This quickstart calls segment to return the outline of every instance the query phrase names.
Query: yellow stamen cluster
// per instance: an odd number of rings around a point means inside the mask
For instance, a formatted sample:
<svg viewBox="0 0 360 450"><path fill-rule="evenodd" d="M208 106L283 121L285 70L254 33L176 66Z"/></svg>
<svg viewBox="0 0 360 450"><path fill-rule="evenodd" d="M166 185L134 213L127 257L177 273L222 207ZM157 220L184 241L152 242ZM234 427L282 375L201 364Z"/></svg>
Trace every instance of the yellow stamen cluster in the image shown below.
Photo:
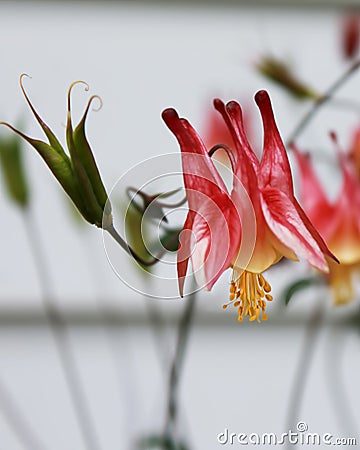
<svg viewBox="0 0 360 450"><path fill-rule="evenodd" d="M230 286L230 293L229 302L222 307L225 309L230 305L232 305L238 309L238 321L243 322L243 316L249 316L249 320L260 322L260 313L262 320L267 320L268 317L265 312L266 306L266 301L270 301L274 298L270 294L271 288L270 284L265 279L262 274L258 274L246 271L240 273L236 270L233 271L233 277Z"/></svg>

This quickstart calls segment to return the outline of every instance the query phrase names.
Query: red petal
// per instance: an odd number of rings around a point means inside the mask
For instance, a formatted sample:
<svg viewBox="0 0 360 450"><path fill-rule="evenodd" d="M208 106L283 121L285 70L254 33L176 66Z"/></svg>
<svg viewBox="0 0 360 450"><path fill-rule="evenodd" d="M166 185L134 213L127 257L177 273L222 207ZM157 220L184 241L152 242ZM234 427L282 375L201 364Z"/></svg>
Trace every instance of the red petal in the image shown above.
<svg viewBox="0 0 360 450"><path fill-rule="evenodd" d="M293 184L290 167L286 151L278 130L275 120L269 95L266 91L262 90L255 95L255 100L260 110L262 118L264 131L264 148L260 166L260 179L259 184L261 188L268 186L279 189L284 192L289 196L293 195Z"/></svg>

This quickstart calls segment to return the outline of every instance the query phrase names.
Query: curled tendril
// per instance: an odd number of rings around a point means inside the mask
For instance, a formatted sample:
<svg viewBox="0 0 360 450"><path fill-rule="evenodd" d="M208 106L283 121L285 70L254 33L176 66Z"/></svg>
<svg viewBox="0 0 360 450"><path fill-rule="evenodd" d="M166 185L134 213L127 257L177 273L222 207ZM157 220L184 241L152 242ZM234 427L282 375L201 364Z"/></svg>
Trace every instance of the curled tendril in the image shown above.
<svg viewBox="0 0 360 450"><path fill-rule="evenodd" d="M177 193L180 189L176 189L168 192L153 195L149 195L140 189L133 187L129 186L126 190L127 195L133 203L135 207L140 213L144 213L149 204L155 202L158 207L162 207L172 209L183 205L187 200L186 196L178 202L174 203L168 203L158 200L161 198L167 197ZM135 200L136 196L140 196L143 202L142 208Z"/></svg>
<svg viewBox="0 0 360 450"><path fill-rule="evenodd" d="M23 83L23 78L26 77L31 79L32 77L29 75L25 73L21 73L19 81L21 90L24 96L26 101L39 123L47 127L35 109L30 100L25 90Z"/></svg>
<svg viewBox="0 0 360 450"><path fill-rule="evenodd" d="M92 102L95 100L98 100L99 102L99 106L96 108L94 108L93 106L92 111L97 112L103 107L103 102L102 98L98 95L92 95L89 100L85 112L86 115L88 111Z"/></svg>
<svg viewBox="0 0 360 450"><path fill-rule="evenodd" d="M232 150L225 144L217 144L210 149L208 153L211 158L215 153L217 150L221 149L225 150L230 161L232 168L233 173L235 173L235 169L236 165L235 159Z"/></svg>
<svg viewBox="0 0 360 450"><path fill-rule="evenodd" d="M73 82L72 82L68 90L67 99L68 110L68 114L70 114L71 110L71 95L73 87L78 84L82 84L85 85L85 91L88 91L90 88L89 84L86 82L82 80L78 80Z"/></svg>
<svg viewBox="0 0 360 450"><path fill-rule="evenodd" d="M145 208L146 203L149 198L149 196L148 195L143 193L142 191L130 186L126 188L126 193L127 195L138 212L143 213ZM136 196L140 195L138 196L140 196L144 203L142 208L135 200Z"/></svg>

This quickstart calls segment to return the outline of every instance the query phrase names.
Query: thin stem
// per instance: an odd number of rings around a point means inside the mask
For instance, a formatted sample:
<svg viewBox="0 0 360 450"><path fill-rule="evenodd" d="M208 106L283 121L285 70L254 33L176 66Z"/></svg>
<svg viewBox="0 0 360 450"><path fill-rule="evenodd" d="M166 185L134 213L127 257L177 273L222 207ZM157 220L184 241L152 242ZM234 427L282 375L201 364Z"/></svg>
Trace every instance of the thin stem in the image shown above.
<svg viewBox="0 0 360 450"><path fill-rule="evenodd" d="M85 395L75 361L66 327L66 323L57 309L52 299L49 274L38 230L31 215L30 211L26 211L23 215L26 230L28 234L28 239L30 243L42 290L42 300L45 313L59 356L69 391L79 427L86 450L100 450L100 445L95 430L94 424L92 422Z"/></svg>
<svg viewBox="0 0 360 450"><path fill-rule="evenodd" d="M196 302L196 292L192 292L186 302L184 311L179 323L177 341L174 358L171 366L168 389L168 399L167 412L164 437L169 437L171 442L176 442L176 430L178 414L178 388L186 350L193 317L194 310Z"/></svg>
<svg viewBox="0 0 360 450"><path fill-rule="evenodd" d="M287 146L294 142L304 130L319 110L325 103L331 99L334 94L347 80L360 66L360 60L354 63L338 80L336 80L324 94L318 98L313 106L310 110L302 119L291 134L287 141Z"/></svg>
<svg viewBox="0 0 360 450"><path fill-rule="evenodd" d="M298 362L294 380L291 388L290 399L287 418L287 430L297 431L296 425L299 418L299 414L307 380L314 354L317 340L320 334L321 327L320 326L322 322L324 313L324 308L322 302L318 302L315 307L306 328L305 337ZM294 445L288 442L286 446L287 449L293 449Z"/></svg>
<svg viewBox="0 0 360 450"><path fill-rule="evenodd" d="M1 408L4 412L4 416L9 425L18 439L22 444L23 448L27 450L43 450L46 448L41 442L28 423L21 411L19 407L14 401L9 392L1 380L0 383L0 400Z"/></svg>

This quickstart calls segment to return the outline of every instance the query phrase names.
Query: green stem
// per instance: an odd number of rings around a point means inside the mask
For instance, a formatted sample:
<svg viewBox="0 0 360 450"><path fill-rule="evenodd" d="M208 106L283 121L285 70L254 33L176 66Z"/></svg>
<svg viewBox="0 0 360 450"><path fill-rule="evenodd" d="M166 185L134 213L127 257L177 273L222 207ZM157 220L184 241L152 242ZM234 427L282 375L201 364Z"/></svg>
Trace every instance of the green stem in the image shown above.
<svg viewBox="0 0 360 450"><path fill-rule="evenodd" d="M317 340L320 334L321 326L320 326L323 320L324 308L322 302L318 302L315 307L306 328L305 337L298 362L294 380L291 389L287 418L287 424L286 431L290 430L296 432L297 430L296 426L299 419L299 414L304 393L309 373L315 350ZM287 449L292 449L296 447L288 442L286 446Z"/></svg>
<svg viewBox="0 0 360 450"><path fill-rule="evenodd" d="M23 216L24 222L36 267L42 291L42 301L47 321L55 343L63 370L65 379L67 383L78 424L86 450L98 450L101 448L94 427L87 404L86 397L77 368L65 322L54 303L52 297L49 274L38 230L32 217L30 211L24 211Z"/></svg>
<svg viewBox="0 0 360 450"><path fill-rule="evenodd" d="M346 72L342 74L340 78L333 83L326 92L315 101L315 103L308 113L304 116L291 134L287 141L286 147L289 147L299 136L305 129L310 122L323 105L331 99L334 94L348 79L360 66L360 61L355 61Z"/></svg>

